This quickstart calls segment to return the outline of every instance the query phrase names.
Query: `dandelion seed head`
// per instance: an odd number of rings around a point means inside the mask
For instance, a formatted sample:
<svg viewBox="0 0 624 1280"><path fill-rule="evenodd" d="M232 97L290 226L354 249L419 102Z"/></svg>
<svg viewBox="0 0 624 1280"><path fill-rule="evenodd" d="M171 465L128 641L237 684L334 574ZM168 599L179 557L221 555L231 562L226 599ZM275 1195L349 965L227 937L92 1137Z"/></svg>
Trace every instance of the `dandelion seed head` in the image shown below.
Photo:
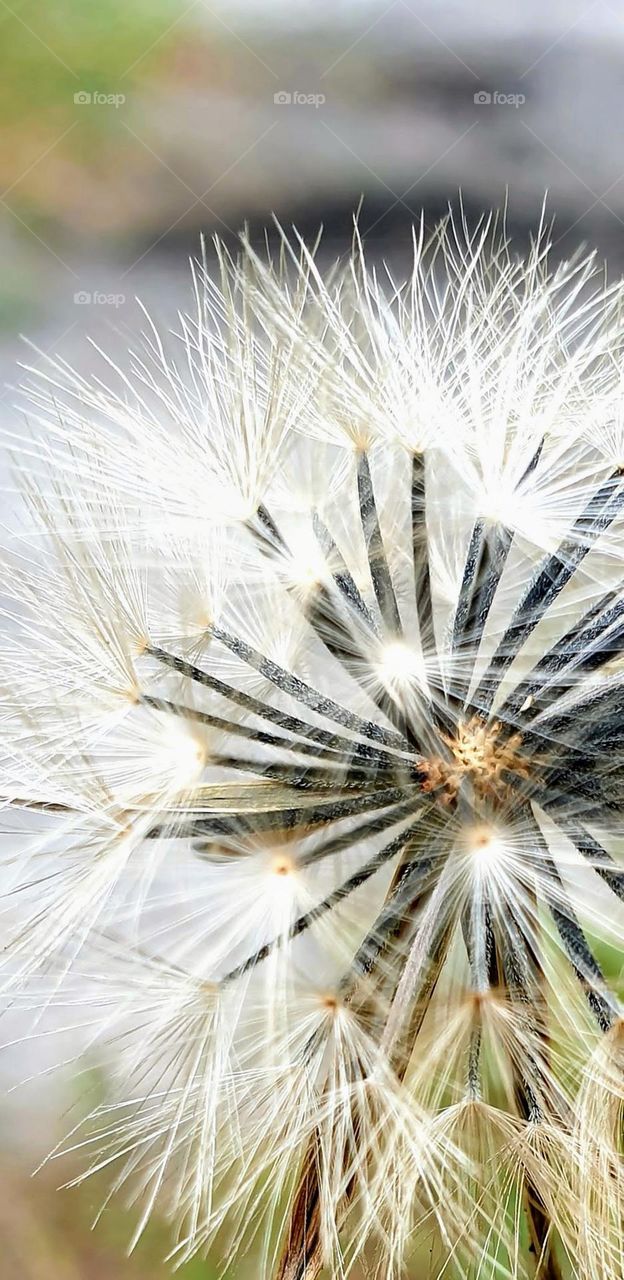
<svg viewBox="0 0 624 1280"><path fill-rule="evenodd" d="M114 1066L106 1099L64 1144L93 1169L108 1165L137 1208L136 1240L159 1205L174 1225L173 1261L213 1249L224 1269L253 1248L268 1280L309 1280L323 1265L336 1280L358 1263L378 1277L407 1275L412 1249L427 1250L429 1280L446 1275L557 1276L578 1263L590 1280L620 1280L622 1272L622 988L612 963L624 925L622 721L624 453L621 436L622 284L606 284L591 257L551 266L545 224L520 259L494 216L470 226L462 212L430 236L417 227L406 279L369 263L356 227L352 253L329 270L295 232L268 262L244 240L238 258L217 244L214 280L207 251L193 269L193 310L166 339L147 318L143 350L91 380L52 360L28 371L29 434L7 440L26 499L25 534L7 550L0 673L3 725L0 795L7 826L1 845L4 945L1 977L10 997L85 1024L85 1043Z"/></svg>

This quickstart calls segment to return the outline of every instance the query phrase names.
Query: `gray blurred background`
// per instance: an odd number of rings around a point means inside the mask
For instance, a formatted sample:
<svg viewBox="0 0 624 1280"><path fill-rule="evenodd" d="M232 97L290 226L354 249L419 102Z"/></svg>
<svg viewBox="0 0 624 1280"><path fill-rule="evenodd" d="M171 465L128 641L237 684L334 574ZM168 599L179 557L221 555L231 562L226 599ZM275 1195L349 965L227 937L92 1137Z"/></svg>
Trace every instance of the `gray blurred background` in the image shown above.
<svg viewBox="0 0 624 1280"><path fill-rule="evenodd" d="M508 200L508 224L520 248L537 222L546 190L555 225L555 255L565 256L584 242L597 248L614 275L624 266L624 5L577 0L299 0L0 0L0 414L5 423L20 424L11 384L19 381L18 360L34 360L19 335L85 370L94 362L89 336L123 362L124 351L144 324L135 297L167 328L190 297L187 258L197 251L201 231L234 240L244 221L259 240L275 216L312 236L322 223L331 253L347 249L354 209L363 197L360 228L374 255L407 262L411 225L423 211L430 226L461 193L470 217ZM130 1228L114 1216L91 1238L86 1227L102 1192L94 1183L73 1198L47 1194L60 1179L57 1170L29 1183L26 1170L66 1126L61 1113L72 1100L72 1082L54 1086L45 1079L0 1099L4 1138L0 1155L0 1231L8 1242L0 1254L0 1280L69 1280L165 1274L156 1263L165 1249L158 1228L130 1263L121 1258ZM7 1089L48 1061L40 1043L0 1057L0 1086ZM187 1277L212 1275L203 1265L186 1270Z"/></svg>
<svg viewBox="0 0 624 1280"><path fill-rule="evenodd" d="M200 231L232 239L245 220L259 237L274 215L310 234L323 224L332 249L348 244L353 208L364 198L361 226L369 245L396 260L408 245L410 225L423 208L431 224L461 192L469 214L501 204L509 191L509 225L520 243L537 219L545 192L556 223L556 253L565 254L584 241L596 246L617 271L624 260L624 7L583 0L479 0L297 0L100 0L96 6L70 0L0 0L0 99L3 126L0 153L0 321L2 381L11 380L21 331L44 348L81 362L84 333L118 349L139 326L135 294L166 324L187 295L187 256L197 250Z"/></svg>

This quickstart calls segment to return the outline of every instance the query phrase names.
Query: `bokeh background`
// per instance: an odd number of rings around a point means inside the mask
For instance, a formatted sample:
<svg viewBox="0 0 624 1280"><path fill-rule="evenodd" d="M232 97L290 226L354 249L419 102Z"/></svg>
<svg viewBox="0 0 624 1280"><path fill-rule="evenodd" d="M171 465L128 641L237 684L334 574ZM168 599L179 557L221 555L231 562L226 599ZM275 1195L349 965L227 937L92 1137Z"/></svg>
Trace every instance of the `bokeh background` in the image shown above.
<svg viewBox="0 0 624 1280"><path fill-rule="evenodd" d="M431 226L460 192L469 217L507 202L509 229L520 247L537 223L545 193L555 222L553 254L565 257L583 242L596 247L614 275L624 268L624 8L619 1L552 0L216 0L0 0L0 417L18 430L23 411L15 407L20 362L39 363L52 353L85 370L96 360L90 339L122 363L144 324L137 296L160 325L170 329L189 298L188 257L198 251L200 232L233 241L244 222L258 240L272 233L272 217L313 236L322 223L331 256L348 248L354 210L363 199L359 225L371 252L397 266L408 259L411 223L422 213ZM55 1187L73 1172L70 1160L29 1177L32 1169L80 1113L83 1078L47 1072L55 1056L43 1038L6 1048L0 1059L0 1280L156 1280L165 1274L166 1230L157 1223L129 1261L124 1255L131 1220L119 1206L108 1211L93 1233L89 1229L104 1192L96 1180L57 1195ZM186 1280L214 1275L209 1261L184 1269ZM86 1064L91 1091L106 1093L106 1079ZM8 1018L1 1038L9 1042L19 1026ZM259 1280L252 1258L244 1272Z"/></svg>

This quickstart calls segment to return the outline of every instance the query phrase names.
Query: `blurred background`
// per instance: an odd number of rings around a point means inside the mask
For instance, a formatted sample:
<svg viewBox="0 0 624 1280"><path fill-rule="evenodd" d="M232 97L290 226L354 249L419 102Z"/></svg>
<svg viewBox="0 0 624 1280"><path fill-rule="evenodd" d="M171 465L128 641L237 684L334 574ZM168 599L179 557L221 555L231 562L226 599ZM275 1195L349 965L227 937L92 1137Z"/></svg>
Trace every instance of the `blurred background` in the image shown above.
<svg viewBox="0 0 624 1280"><path fill-rule="evenodd" d="M583 242L596 247L614 275L624 266L624 10L617 1L549 0L310 0L0 0L0 412L5 422L20 423L12 388L20 376L17 364L55 354L84 370L94 363L90 337L120 361L144 324L135 298L140 297L156 320L168 329L189 298L188 256L197 253L201 231L233 242L243 222L259 240L276 217L312 236L322 223L331 255L348 247L354 209L363 197L360 228L374 255L407 262L411 223L423 213L431 226L460 192L470 216L508 201L508 225L520 248L538 219L545 192L555 222L554 255L566 256ZM31 1181L30 1171L75 1119L77 1086L70 1073L48 1077L41 1040L6 1051L0 1060L0 1234L0 1280L100 1280L165 1276L166 1232L156 1225L130 1261L123 1258L131 1221L116 1207L91 1234L89 1228L103 1195L97 1180L59 1195L53 1189L74 1171L50 1166ZM203 1262L183 1271L188 1280L214 1274ZM28 351L21 334L41 353ZM28 1074L34 1082L14 1088Z"/></svg>

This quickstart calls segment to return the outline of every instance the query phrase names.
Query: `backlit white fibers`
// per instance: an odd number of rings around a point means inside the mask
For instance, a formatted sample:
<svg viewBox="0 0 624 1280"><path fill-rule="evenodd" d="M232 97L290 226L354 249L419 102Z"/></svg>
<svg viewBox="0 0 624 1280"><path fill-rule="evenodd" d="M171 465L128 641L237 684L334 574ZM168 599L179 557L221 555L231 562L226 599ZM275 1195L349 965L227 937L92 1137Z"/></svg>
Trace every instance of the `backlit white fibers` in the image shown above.
<svg viewBox="0 0 624 1280"><path fill-rule="evenodd" d="M195 314L180 318L177 355L169 354L153 327L129 368L89 381L55 361L29 382L29 440L8 439L35 523L5 561L3 793L11 834L3 841L4 983L11 998L67 1011L68 1026L87 1009L89 1046L99 1045L110 1071L110 1096L65 1144L86 1154L85 1172L106 1165L137 1207L137 1239L157 1203L174 1221L176 1262L207 1248L225 1267L238 1249L254 1247L262 1278L312 1280L323 1264L338 1278L360 1260L377 1276L622 1277L622 1024L618 982L602 972L607 943L615 955L622 929L623 520L622 285L606 286L590 257L550 270L543 230L525 261L516 260L493 219L474 229L448 219L430 240L415 232L413 269L404 284L368 267L357 234L351 258L323 277L312 253L295 237L269 265L244 244L238 261L220 247L218 285L202 263L194 267Z"/></svg>

